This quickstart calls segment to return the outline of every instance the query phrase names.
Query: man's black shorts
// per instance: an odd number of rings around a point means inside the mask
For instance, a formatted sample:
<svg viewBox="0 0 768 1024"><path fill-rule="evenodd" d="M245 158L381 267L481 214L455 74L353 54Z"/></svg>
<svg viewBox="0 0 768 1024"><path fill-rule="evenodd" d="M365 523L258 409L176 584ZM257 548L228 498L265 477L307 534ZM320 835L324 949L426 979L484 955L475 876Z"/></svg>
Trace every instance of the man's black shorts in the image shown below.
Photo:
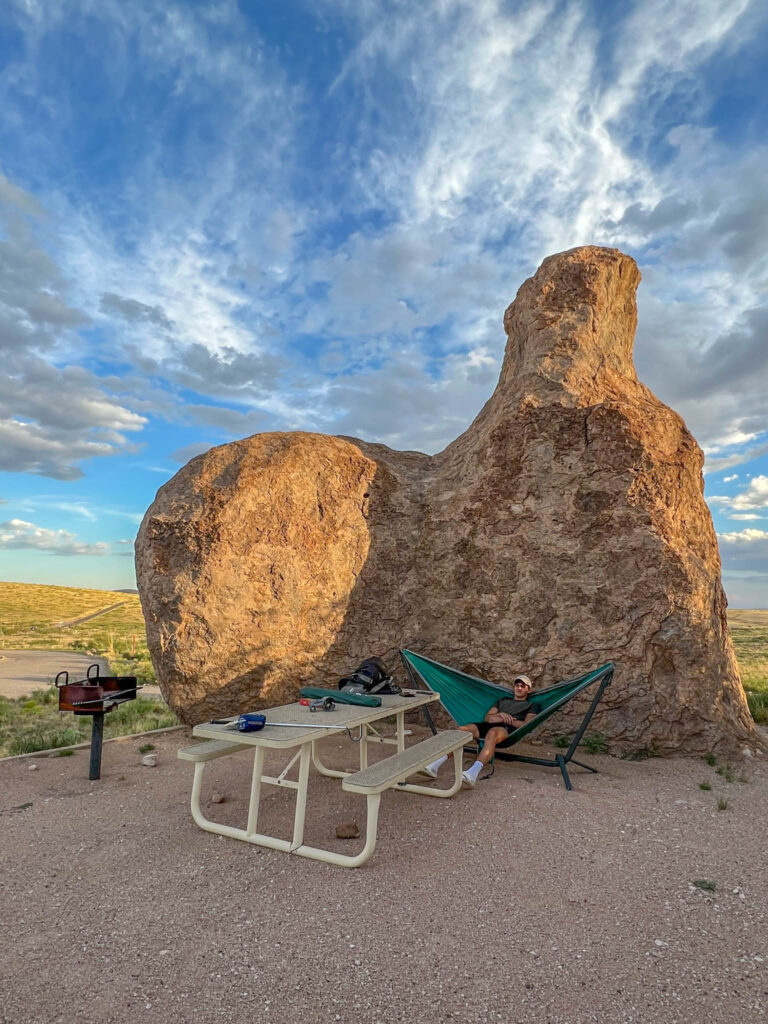
<svg viewBox="0 0 768 1024"><path fill-rule="evenodd" d="M508 737L519 726L511 726L504 723L492 723L483 721L485 722L473 723L479 731L479 738L484 739L491 728L501 728L506 730Z"/></svg>

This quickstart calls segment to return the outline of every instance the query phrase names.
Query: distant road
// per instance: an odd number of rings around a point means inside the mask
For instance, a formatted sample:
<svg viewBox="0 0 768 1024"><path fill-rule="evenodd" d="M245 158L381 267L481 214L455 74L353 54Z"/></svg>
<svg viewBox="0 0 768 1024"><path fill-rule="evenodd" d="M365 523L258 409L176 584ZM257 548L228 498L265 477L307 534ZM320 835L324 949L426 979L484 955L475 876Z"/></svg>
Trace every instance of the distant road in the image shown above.
<svg viewBox="0 0 768 1024"><path fill-rule="evenodd" d="M110 670L107 660L96 656L71 652L66 652L34 650L6 651L0 650L0 696L12 698L24 697L37 689L43 688L52 683L56 674L64 670L69 671L72 682L85 678L87 668L92 664L99 663L101 675L108 675ZM161 696L159 688L155 686L145 686L141 692L142 696Z"/></svg>
<svg viewBox="0 0 768 1024"><path fill-rule="evenodd" d="M109 673L108 661L98 657L72 652L23 650L21 651L0 651L0 696L11 697L21 697L48 685L59 671L68 670L73 681L84 678L89 665L99 663L100 673L105 675Z"/></svg>
<svg viewBox="0 0 768 1024"><path fill-rule="evenodd" d="M57 624L57 628L71 627L91 620L125 605L127 602L123 601L85 616L76 619L64 621Z"/></svg>

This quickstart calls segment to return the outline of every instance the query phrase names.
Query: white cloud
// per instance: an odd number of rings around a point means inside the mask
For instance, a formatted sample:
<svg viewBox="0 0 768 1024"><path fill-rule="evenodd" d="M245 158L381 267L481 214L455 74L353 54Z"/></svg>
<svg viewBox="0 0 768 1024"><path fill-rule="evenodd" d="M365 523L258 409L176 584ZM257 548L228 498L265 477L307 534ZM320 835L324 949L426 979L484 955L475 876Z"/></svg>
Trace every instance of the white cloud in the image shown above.
<svg viewBox="0 0 768 1024"><path fill-rule="evenodd" d="M754 520L760 520L765 517L754 514L747 513L743 514L734 514L728 515L728 519L733 520L745 521Z"/></svg>
<svg viewBox="0 0 768 1024"><path fill-rule="evenodd" d="M109 544L102 542L90 544L77 540L77 535L65 530L51 530L37 526L24 520L14 518L0 524L0 549L33 549L60 556L105 555L109 550Z"/></svg>
<svg viewBox="0 0 768 1024"><path fill-rule="evenodd" d="M730 482L734 480L738 479L738 474L734 474L730 476L725 476L723 479L724 482Z"/></svg>
<svg viewBox="0 0 768 1024"><path fill-rule="evenodd" d="M718 534L719 543L724 573L724 578L728 576L734 577L740 573L744 579L748 575L754 579L760 576L768 583L768 531L751 527L737 532L727 532ZM765 603L764 594L761 600Z"/></svg>
<svg viewBox="0 0 768 1024"><path fill-rule="evenodd" d="M124 434L139 431L148 420L117 402L98 387L99 379L87 371L76 367L59 369L40 359L22 357L11 364L9 373L0 373L0 469L48 476L63 480L76 479L84 474L77 464L80 460L111 455L121 450L131 450Z"/></svg>
<svg viewBox="0 0 768 1024"><path fill-rule="evenodd" d="M752 478L747 489L733 498L731 503L733 510L740 511L768 508L768 475L757 475Z"/></svg>
<svg viewBox="0 0 768 1024"><path fill-rule="evenodd" d="M730 455L716 458L707 457L704 468L705 473L712 473L721 471L737 465L742 465L762 456L768 452L768 443L763 443L759 445L743 449ZM718 429L715 422L714 429Z"/></svg>
<svg viewBox="0 0 768 1024"><path fill-rule="evenodd" d="M761 542L768 541L768 532L762 530L751 528L747 528L739 532L734 532L719 534L720 539L728 544L751 545Z"/></svg>

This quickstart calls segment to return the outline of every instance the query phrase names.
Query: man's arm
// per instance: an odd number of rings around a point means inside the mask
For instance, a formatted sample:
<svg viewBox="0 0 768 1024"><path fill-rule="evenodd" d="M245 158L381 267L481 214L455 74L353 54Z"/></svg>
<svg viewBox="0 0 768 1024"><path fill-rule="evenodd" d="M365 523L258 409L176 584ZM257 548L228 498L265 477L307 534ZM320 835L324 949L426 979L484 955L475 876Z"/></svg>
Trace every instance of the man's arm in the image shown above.
<svg viewBox="0 0 768 1024"><path fill-rule="evenodd" d="M498 722L502 720L502 717L498 711L498 707L494 705L489 709L484 718L484 721L489 722Z"/></svg>
<svg viewBox="0 0 768 1024"><path fill-rule="evenodd" d="M535 718L538 712L531 711L523 718L518 718L506 713L500 713L495 719L502 722L505 724L518 728Z"/></svg>

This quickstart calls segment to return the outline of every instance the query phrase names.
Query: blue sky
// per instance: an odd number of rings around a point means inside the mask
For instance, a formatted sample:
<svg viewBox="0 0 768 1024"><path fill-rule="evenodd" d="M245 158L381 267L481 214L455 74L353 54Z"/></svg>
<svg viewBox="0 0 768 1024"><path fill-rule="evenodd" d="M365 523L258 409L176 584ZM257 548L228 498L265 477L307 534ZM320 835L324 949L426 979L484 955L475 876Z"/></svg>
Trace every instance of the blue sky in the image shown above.
<svg viewBox="0 0 768 1024"><path fill-rule="evenodd" d="M760 0L640 0L634 3L476 0L284 0L278 3L188 0L4 0L0 19L0 579L114 588L134 586L131 542L157 489L190 457L212 445L265 430L300 429L349 434L403 448L438 451L466 427L495 387L504 347L503 310L547 254L589 243L617 246L635 256L642 271L635 359L641 379L683 416L707 454L706 491L720 539L728 600L735 607L768 607L768 11Z"/></svg>

